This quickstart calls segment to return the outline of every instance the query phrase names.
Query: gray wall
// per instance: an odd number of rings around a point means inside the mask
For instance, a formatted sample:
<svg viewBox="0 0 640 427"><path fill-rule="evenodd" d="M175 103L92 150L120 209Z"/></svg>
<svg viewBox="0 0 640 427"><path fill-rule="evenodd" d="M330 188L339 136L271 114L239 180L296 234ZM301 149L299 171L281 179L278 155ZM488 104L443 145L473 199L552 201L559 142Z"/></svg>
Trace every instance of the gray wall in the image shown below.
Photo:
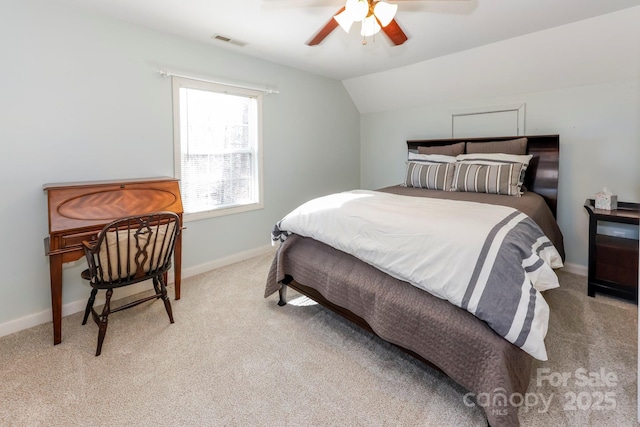
<svg viewBox="0 0 640 427"><path fill-rule="evenodd" d="M558 221L564 235L568 263L574 270L586 274L588 231L588 216L583 207L584 201L606 186L619 196L618 201L640 201L640 97L640 6L634 8L508 40L387 72L355 78L344 82L361 113L361 183L364 188L373 189L402 182L405 166L407 139L451 137L451 114L461 110L526 104L526 134L560 134L560 171Z"/></svg>
<svg viewBox="0 0 640 427"><path fill-rule="evenodd" d="M265 208L259 211L187 223L184 239L183 267L187 269L270 244L269 233L275 222L300 203L314 196L359 187L359 113L340 82L118 21L46 0L5 0L0 3L0 85L0 176L3 187L0 220L4 244L0 248L0 325L50 309L49 265L43 249L43 239L48 233L46 196L41 187L46 183L173 175L173 151L171 82L155 73L159 65L225 80L278 88L281 94L264 96L264 168ZM88 298L88 286L78 277L84 263L79 262L64 269L63 305Z"/></svg>

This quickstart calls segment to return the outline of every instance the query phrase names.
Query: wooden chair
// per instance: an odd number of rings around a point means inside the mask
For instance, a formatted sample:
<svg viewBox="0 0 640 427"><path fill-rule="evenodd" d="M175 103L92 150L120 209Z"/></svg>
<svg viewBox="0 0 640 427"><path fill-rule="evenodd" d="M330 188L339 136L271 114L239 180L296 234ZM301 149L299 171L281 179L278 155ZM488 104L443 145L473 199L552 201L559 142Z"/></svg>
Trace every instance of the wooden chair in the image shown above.
<svg viewBox="0 0 640 427"><path fill-rule="evenodd" d="M171 323L174 323L171 306L166 289L167 272L171 266L171 261L177 236L180 232L180 221L177 214L170 212L159 212L118 219L105 226L99 234L95 242L82 242L89 269L82 272L81 277L89 281L92 289L86 308L82 324L85 325L90 313L99 327L99 332L96 355L100 355L107 328L109 314L129 308L153 299L162 299ZM152 279L155 294L111 309L111 299L114 289L137 283ZM106 290L106 298L102 313L98 314L93 307L98 290Z"/></svg>

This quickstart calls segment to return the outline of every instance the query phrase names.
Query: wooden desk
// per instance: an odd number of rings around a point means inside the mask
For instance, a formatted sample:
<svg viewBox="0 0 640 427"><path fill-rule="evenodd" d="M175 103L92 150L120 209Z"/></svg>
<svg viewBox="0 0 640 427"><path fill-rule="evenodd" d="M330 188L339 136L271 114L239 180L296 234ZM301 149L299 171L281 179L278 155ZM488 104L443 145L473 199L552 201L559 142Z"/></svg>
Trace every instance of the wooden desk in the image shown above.
<svg viewBox="0 0 640 427"><path fill-rule="evenodd" d="M62 264L84 258L84 253L81 245L83 240L95 240L98 232L107 224L114 220L122 217L160 211L171 211L179 215L181 227L183 210L178 180L169 177L108 181L46 184L42 187L48 197L49 236L45 240L45 254L50 258L50 280L54 335L54 345L61 343L62 297ZM174 255L175 299L180 300L182 239L182 233L180 233L175 244Z"/></svg>

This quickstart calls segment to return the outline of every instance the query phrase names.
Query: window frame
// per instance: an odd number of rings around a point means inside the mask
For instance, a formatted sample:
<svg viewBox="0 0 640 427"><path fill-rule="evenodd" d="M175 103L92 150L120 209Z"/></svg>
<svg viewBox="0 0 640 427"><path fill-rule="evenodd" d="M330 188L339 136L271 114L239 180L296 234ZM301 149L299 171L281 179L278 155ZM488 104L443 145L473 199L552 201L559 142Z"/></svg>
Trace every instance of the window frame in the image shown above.
<svg viewBox="0 0 640 427"><path fill-rule="evenodd" d="M264 208L263 164L263 122L262 118L263 112L263 95L261 91L216 83L195 79L173 76L172 80L174 144L174 177L180 180L180 184L182 187L182 166L181 162L182 152L180 120L180 89L184 88L201 90L255 98L257 105L257 138L255 152L254 178L256 182L257 198L256 202L216 208L205 211L190 213L185 212L183 218L185 222L230 215L257 210Z"/></svg>

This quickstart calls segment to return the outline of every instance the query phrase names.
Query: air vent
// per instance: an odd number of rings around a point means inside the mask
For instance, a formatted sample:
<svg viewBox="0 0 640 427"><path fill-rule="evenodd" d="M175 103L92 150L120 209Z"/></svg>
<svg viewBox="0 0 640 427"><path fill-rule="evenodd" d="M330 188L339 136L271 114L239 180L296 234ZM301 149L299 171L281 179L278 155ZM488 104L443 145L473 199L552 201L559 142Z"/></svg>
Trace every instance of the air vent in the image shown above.
<svg viewBox="0 0 640 427"><path fill-rule="evenodd" d="M243 47L248 43L219 34L215 34L210 38L221 42L233 44L242 47Z"/></svg>

